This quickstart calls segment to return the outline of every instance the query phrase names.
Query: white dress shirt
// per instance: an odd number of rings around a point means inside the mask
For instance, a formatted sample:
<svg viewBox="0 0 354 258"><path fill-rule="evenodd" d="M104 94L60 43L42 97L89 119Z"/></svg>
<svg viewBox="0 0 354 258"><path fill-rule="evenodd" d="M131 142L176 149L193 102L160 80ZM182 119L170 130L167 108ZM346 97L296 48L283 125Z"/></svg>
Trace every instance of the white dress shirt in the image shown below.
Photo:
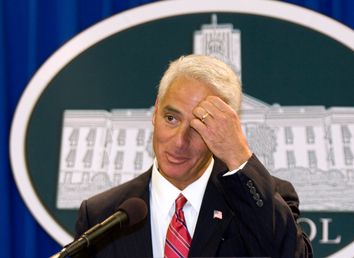
<svg viewBox="0 0 354 258"><path fill-rule="evenodd" d="M212 159L206 170L201 177L188 186L182 191L177 188L161 175L158 170L157 160L155 159L152 171L152 175L150 185L150 215L153 257L164 257L164 248L166 235L169 224L175 211L175 201L181 192L187 200L183 210L188 230L192 239L194 233L204 193L214 164L214 159ZM246 162L237 169L228 172L223 176L228 176L234 174L248 162Z"/></svg>

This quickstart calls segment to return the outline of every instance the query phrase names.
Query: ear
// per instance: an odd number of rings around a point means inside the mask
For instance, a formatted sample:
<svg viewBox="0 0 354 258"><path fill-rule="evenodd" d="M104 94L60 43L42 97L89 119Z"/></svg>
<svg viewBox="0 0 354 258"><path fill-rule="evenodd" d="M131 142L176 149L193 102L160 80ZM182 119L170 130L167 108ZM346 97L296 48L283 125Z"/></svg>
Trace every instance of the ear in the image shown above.
<svg viewBox="0 0 354 258"><path fill-rule="evenodd" d="M152 117L152 124L155 125L155 120L157 115L158 109L158 99L156 98L155 102L154 109Z"/></svg>

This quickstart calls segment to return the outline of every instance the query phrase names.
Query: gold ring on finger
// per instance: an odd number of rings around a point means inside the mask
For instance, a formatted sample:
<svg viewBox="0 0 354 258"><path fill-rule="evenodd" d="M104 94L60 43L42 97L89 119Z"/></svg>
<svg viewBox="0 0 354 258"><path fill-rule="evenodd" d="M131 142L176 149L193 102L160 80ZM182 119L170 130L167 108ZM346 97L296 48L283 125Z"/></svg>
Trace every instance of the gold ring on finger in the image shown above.
<svg viewBox="0 0 354 258"><path fill-rule="evenodd" d="M204 121L209 115L209 113L207 112L202 116L201 121L204 122Z"/></svg>

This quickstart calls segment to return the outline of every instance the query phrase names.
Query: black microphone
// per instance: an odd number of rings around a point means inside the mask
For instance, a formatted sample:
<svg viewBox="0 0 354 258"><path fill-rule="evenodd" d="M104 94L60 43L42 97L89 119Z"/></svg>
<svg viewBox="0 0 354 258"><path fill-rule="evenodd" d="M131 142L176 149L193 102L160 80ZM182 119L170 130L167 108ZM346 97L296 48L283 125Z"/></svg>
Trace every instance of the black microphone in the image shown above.
<svg viewBox="0 0 354 258"><path fill-rule="evenodd" d="M91 228L82 234L79 238L63 248L59 253L50 258L60 257L64 257L71 256L76 254L83 249L88 247L107 232L114 228L119 226L119 229L123 227L129 227L134 225L144 220L147 214L147 207L144 201L139 198L133 197L123 202L115 213L100 223Z"/></svg>

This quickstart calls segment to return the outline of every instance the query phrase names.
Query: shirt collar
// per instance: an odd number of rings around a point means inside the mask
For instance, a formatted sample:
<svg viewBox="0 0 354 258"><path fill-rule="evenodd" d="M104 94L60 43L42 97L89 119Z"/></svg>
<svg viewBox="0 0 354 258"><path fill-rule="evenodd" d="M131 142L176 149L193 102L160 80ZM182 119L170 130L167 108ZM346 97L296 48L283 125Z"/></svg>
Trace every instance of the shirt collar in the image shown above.
<svg viewBox="0 0 354 258"><path fill-rule="evenodd" d="M152 171L151 186L151 193L153 198L156 202L156 205L159 211L163 218L167 218L169 213L173 209L174 211L174 203L179 194L181 193L185 196L188 201L186 205L191 205L194 210L198 213L200 209L205 190L214 164L214 160L213 158L205 171L201 177L188 186L182 191L181 191L172 184L165 178L162 176L158 170L158 164L156 158L155 158L153 167Z"/></svg>

